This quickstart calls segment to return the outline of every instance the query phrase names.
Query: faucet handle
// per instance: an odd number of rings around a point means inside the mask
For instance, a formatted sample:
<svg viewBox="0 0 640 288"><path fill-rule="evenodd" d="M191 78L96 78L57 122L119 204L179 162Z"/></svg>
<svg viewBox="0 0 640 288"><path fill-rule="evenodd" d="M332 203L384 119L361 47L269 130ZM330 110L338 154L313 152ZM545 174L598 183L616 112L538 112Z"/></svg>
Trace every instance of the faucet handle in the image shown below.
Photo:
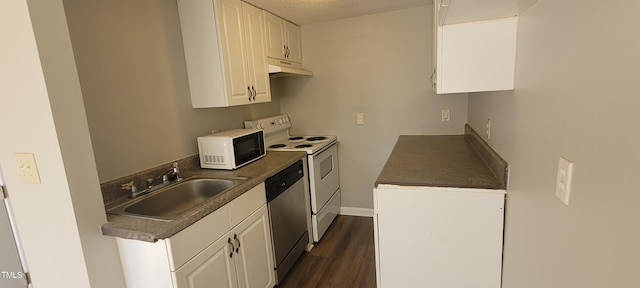
<svg viewBox="0 0 640 288"><path fill-rule="evenodd" d="M129 182L121 184L121 189L124 190L129 190L133 193L137 192L137 187L133 184L134 182L133 180Z"/></svg>
<svg viewBox="0 0 640 288"><path fill-rule="evenodd" d="M146 181L147 188L151 188L153 184L154 179L152 178L147 178Z"/></svg>
<svg viewBox="0 0 640 288"><path fill-rule="evenodd" d="M174 173L173 178L177 181L182 180L180 173L180 168L179 170L178 164L179 163L175 162L173 164L173 171Z"/></svg>

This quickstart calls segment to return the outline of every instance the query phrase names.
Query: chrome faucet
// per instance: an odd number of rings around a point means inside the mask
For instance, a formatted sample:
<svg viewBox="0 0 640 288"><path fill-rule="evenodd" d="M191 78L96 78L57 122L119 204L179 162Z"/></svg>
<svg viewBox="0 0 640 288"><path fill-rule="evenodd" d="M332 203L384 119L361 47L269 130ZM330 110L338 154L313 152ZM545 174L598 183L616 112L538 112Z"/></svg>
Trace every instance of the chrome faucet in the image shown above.
<svg viewBox="0 0 640 288"><path fill-rule="evenodd" d="M178 181L182 179L180 175L180 170L177 162L173 162L173 167L165 172L159 177L157 178L161 178L163 183L168 182Z"/></svg>
<svg viewBox="0 0 640 288"><path fill-rule="evenodd" d="M173 162L173 167L163 173L155 179L151 178L146 179L147 185L147 190L154 189L154 190L165 186L173 182L181 180L180 171L177 162ZM155 185L153 185L156 179L161 179L162 183Z"/></svg>
<svg viewBox="0 0 640 288"><path fill-rule="evenodd" d="M146 179L146 183L147 187L143 190L138 190L134 184L133 186L133 181L128 182L121 185L121 189L131 191L129 198L134 198L164 187L174 182L182 180L179 167L177 162L173 162L173 167L160 175L156 178L150 178ZM158 179L162 181L161 183L154 185L154 182L158 182L155 180Z"/></svg>

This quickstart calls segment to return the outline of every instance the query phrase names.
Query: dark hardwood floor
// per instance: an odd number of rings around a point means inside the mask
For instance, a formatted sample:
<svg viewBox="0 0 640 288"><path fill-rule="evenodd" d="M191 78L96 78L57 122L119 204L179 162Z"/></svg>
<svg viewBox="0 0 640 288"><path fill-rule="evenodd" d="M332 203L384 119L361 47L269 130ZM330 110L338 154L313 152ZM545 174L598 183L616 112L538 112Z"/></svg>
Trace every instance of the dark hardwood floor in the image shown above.
<svg viewBox="0 0 640 288"><path fill-rule="evenodd" d="M373 219L368 217L343 216L339 215L318 244L309 252L304 252L294 267L277 288L331 287L376 287L374 250Z"/></svg>

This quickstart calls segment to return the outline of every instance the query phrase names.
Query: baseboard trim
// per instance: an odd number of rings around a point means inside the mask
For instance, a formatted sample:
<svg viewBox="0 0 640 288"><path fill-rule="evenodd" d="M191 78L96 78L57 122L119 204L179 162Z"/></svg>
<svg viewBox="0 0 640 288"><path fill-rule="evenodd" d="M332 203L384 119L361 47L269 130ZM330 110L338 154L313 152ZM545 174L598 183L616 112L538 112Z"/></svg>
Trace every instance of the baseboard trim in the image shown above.
<svg viewBox="0 0 640 288"><path fill-rule="evenodd" d="M339 215L357 216L364 217L373 217L374 213L373 214L373 209L369 208L349 207L341 207Z"/></svg>

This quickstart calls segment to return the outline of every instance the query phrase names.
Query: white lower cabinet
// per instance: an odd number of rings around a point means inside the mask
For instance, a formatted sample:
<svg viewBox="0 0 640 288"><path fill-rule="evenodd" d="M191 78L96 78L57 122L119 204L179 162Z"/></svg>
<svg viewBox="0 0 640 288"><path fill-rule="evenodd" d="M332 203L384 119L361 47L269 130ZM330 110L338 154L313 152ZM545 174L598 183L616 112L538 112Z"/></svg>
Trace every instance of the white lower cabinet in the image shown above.
<svg viewBox="0 0 640 288"><path fill-rule="evenodd" d="M271 254L269 225L266 205L247 219L240 223L237 227L215 242L175 272L175 281L178 287L187 287L191 288L202 287L213 287L211 283L215 283L214 287L273 287L275 283L273 273L273 268L269 269L272 258Z"/></svg>
<svg viewBox="0 0 640 288"><path fill-rule="evenodd" d="M500 190L379 185L374 191L374 232L378 288L401 287L450 287L499 288L501 284L504 202L505 190Z"/></svg>
<svg viewBox="0 0 640 288"><path fill-rule="evenodd" d="M260 184L214 212L171 237L153 243L127 239L117 238L125 276L128 287L180 288L193 287L228 287L251 288L270 288L275 286L275 278L270 229L264 184Z"/></svg>

